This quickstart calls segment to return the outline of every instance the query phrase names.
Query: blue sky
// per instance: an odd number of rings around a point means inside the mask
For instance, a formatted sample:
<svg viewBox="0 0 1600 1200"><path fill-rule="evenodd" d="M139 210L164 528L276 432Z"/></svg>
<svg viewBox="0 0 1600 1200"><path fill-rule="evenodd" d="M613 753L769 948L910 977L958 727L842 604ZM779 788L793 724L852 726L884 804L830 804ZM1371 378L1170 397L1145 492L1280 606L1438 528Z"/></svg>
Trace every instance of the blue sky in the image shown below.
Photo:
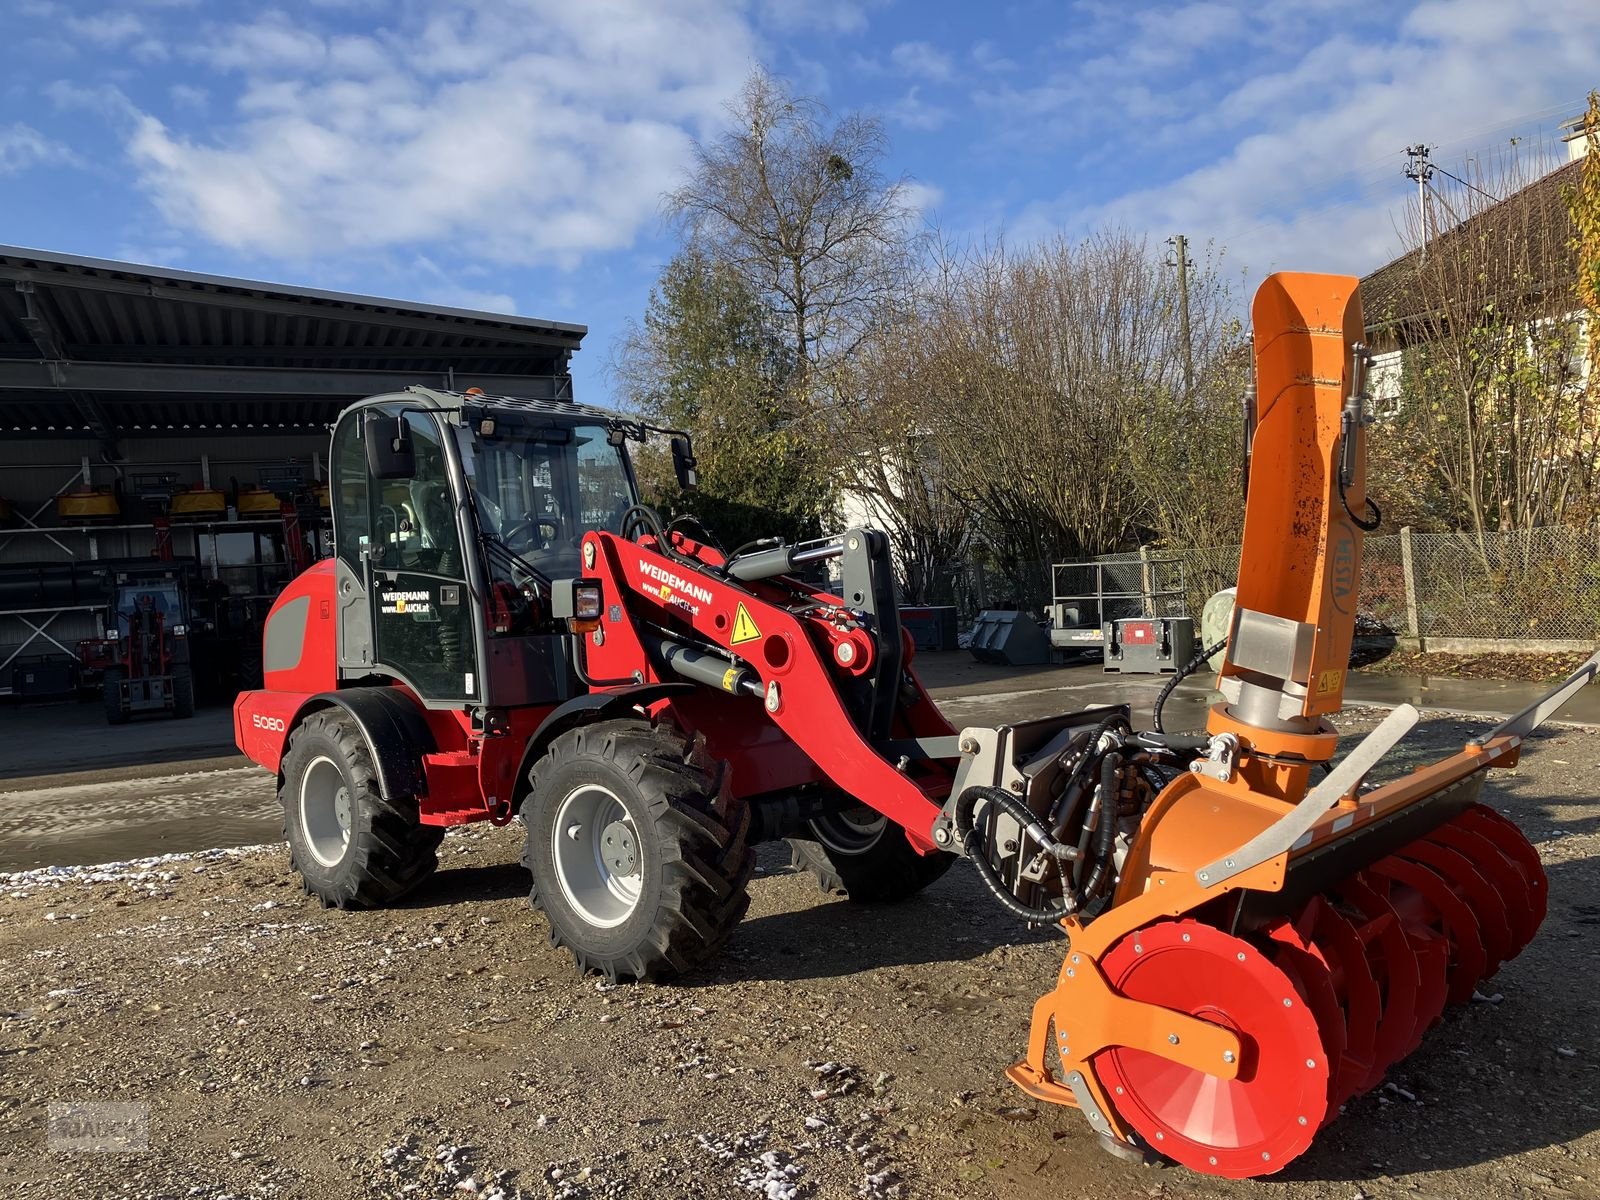
<svg viewBox="0 0 1600 1200"><path fill-rule="evenodd" d="M586 323L592 331L575 367L583 398L608 400L605 366L625 321L637 315L673 240L659 218L659 194L679 180L694 140L714 137L743 75L760 61L839 111L860 107L882 115L891 140L890 172L910 177L908 197L946 236L1024 241L1112 222L1161 238L1184 231L1201 255L1211 243L1243 287L1275 267L1367 272L1393 253L1409 186L1400 174L1405 144L1425 140L1451 169L1553 135L1600 79L1600 5L1593 0L1433 0L1414 4L1348 0L1199 0L1171 3L842 0L311 0L277 6L228 0L0 0L8 72L0 87L0 242Z"/></svg>

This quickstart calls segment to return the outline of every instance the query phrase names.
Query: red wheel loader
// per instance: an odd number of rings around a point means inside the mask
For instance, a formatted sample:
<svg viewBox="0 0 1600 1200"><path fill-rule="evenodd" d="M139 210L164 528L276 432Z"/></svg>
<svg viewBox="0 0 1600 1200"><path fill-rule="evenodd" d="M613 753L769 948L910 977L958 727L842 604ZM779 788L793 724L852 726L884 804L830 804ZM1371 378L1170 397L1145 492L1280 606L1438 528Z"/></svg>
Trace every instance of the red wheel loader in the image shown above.
<svg viewBox="0 0 1600 1200"><path fill-rule="evenodd" d="M755 842L792 838L801 860L861 902L905 898L965 857L996 901L1023 922L1058 926L1068 938L1057 985L1035 1005L1028 1048L1009 1076L1036 1099L1077 1107L1111 1150L1167 1157L1204 1173L1244 1178L1284 1168L1353 1094L1374 1087L1440 1016L1533 937L1546 906L1546 880L1530 843L1479 797L1487 768L1515 764L1524 736L1597 671L1595 659L1538 705L1436 765L1376 788L1364 778L1419 717L1403 706L1333 765L1365 533L1377 523L1363 486L1368 403L1355 280L1282 274L1265 282L1253 307L1259 402L1236 608L1205 733L1186 736L1133 728L1127 708L1103 707L993 728L953 729L919 684L896 607L886 538L860 527L808 545L762 543L725 553L695 524L665 521L638 503L627 445L665 434L682 481L693 481L693 449L687 437L573 403L412 390L359 402L337 420L330 453L336 556L301 575L277 600L264 627L265 689L241 694L234 710L239 746L277 776L291 861L309 892L338 908L385 904L428 876L446 825L522 818L534 905L580 967L613 978L665 978L707 962L745 913ZM802 567L832 562L836 592L802 581Z"/></svg>
<svg viewBox="0 0 1600 1200"><path fill-rule="evenodd" d="M191 660L189 596L186 575L169 564L157 564L149 568L118 570L113 587L113 595L106 617L106 640L110 661L102 674L101 691L106 719L111 725L127 723L137 713L164 712L181 719L195 716L195 688Z"/></svg>

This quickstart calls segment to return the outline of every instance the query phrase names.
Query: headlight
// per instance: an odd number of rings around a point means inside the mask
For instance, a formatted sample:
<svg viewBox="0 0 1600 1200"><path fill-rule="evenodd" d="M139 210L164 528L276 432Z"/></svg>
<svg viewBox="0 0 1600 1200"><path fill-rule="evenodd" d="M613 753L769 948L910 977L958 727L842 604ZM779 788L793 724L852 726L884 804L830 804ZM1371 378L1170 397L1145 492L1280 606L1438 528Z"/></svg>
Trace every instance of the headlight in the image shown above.
<svg viewBox="0 0 1600 1200"><path fill-rule="evenodd" d="M600 585L595 583L577 583L573 590L573 617L581 621L591 621L600 619L602 609L602 590Z"/></svg>

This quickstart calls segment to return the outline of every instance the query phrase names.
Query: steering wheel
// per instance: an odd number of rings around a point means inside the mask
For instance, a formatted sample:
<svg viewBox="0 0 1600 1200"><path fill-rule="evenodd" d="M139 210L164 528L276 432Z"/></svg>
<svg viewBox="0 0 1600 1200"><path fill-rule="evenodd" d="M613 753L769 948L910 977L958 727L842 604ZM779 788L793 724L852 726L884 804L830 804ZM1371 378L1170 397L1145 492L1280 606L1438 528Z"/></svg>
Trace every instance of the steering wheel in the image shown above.
<svg viewBox="0 0 1600 1200"><path fill-rule="evenodd" d="M501 535L502 540L511 546L520 539L536 534L540 542L547 546L559 536L560 526L556 521L548 517L529 515L506 530Z"/></svg>

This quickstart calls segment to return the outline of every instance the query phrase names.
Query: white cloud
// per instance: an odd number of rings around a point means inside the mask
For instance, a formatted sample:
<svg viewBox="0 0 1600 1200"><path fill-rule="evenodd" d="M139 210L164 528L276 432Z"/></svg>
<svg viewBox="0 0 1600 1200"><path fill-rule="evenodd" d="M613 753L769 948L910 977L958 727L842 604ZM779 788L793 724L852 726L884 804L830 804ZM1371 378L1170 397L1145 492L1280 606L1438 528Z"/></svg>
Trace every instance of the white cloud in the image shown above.
<svg viewBox="0 0 1600 1200"><path fill-rule="evenodd" d="M1182 230L1198 244L1215 237L1226 242L1230 261L1256 275L1268 269L1292 268L1366 273L1398 250L1394 220L1408 198L1399 152L1410 141L1473 144L1469 135L1575 97L1594 83L1593 47L1600 39L1600 7L1577 0L1511 10L1497 0L1429 0L1402 17L1397 32L1361 26L1336 9L1289 32L1278 25L1272 45L1260 25L1233 24L1221 5L1195 4L1129 14L1119 33L1127 52L1086 63L1024 92L992 92L985 99L999 112L1006 101L1032 118L1017 131L1018 143L1047 141L1040 130L1086 139L1085 162L1149 163L1148 183L1109 201L1086 205L1078 189L1025 210L1011 231L1025 237L1062 227L1078 231L1102 222L1118 222L1162 236ZM1234 65L1203 80L1172 84L1173 65L1209 53ZM1141 48L1134 34L1153 16L1175 32L1168 45ZM1107 9L1095 18L1116 21L1118 10ZM1101 44L1116 31L1097 26Z"/></svg>
<svg viewBox="0 0 1600 1200"><path fill-rule="evenodd" d="M1018 64L1012 59L1002 54L992 42L985 40L973 44L970 52L974 63L983 71L993 73L1007 73L1018 70Z"/></svg>
<svg viewBox="0 0 1600 1200"><path fill-rule="evenodd" d="M144 24L136 15L126 12L110 11L88 16L68 18L64 23L68 31L103 46L115 46L137 37L145 32Z"/></svg>
<svg viewBox="0 0 1600 1200"><path fill-rule="evenodd" d="M899 201L911 212L919 217L925 217L942 203L944 196L943 190L932 184L917 180L909 180L899 185L898 194Z"/></svg>
<svg viewBox="0 0 1600 1200"><path fill-rule="evenodd" d="M453 0L370 37L328 37L274 15L212 32L202 54L214 66L243 77L232 121L203 131L174 127L146 112L137 112L126 143L140 180L173 228L240 251L298 258L449 243L459 254L509 264L553 263L570 268L588 254L627 247L658 215L660 194L679 180L694 139L714 131L725 118L724 106L757 56L755 38L736 0L695 0L663 6L651 0L598 0L583 6L547 0L481 7Z"/></svg>
<svg viewBox="0 0 1600 1200"><path fill-rule="evenodd" d="M270 70L310 71L320 66L327 54L326 44L321 37L291 22L283 13L269 13L251 24L227 26L207 44L196 47L192 55L215 68L225 70L236 69L254 72Z"/></svg>
<svg viewBox="0 0 1600 1200"><path fill-rule="evenodd" d="M951 115L945 108L926 102L920 97L920 86L913 86L901 97L888 107L887 114L890 120L905 127L921 131L931 131L943 128Z"/></svg>
<svg viewBox="0 0 1600 1200"><path fill-rule="evenodd" d="M758 0L756 7L758 18L763 25L781 33L809 33L852 34L864 31L868 23L867 9L878 6L884 0Z"/></svg>
<svg viewBox="0 0 1600 1200"><path fill-rule="evenodd" d="M413 275L414 287L421 286L417 297L425 303L490 312L514 314L518 311L515 299L508 294L472 288L464 285L430 258L420 255L413 260Z"/></svg>
<svg viewBox="0 0 1600 1200"><path fill-rule="evenodd" d="M949 81L954 70L950 55L925 41L912 41L898 44L890 51L889 60L893 67L902 74L937 82Z"/></svg>
<svg viewBox="0 0 1600 1200"><path fill-rule="evenodd" d="M187 84L180 83L172 85L169 89L169 95L176 106L203 112L208 107L210 97L207 89Z"/></svg>
<svg viewBox="0 0 1600 1200"><path fill-rule="evenodd" d="M0 126L0 175L19 173L38 165L75 165L79 160L68 147L47 137L32 127L17 121L9 126Z"/></svg>

